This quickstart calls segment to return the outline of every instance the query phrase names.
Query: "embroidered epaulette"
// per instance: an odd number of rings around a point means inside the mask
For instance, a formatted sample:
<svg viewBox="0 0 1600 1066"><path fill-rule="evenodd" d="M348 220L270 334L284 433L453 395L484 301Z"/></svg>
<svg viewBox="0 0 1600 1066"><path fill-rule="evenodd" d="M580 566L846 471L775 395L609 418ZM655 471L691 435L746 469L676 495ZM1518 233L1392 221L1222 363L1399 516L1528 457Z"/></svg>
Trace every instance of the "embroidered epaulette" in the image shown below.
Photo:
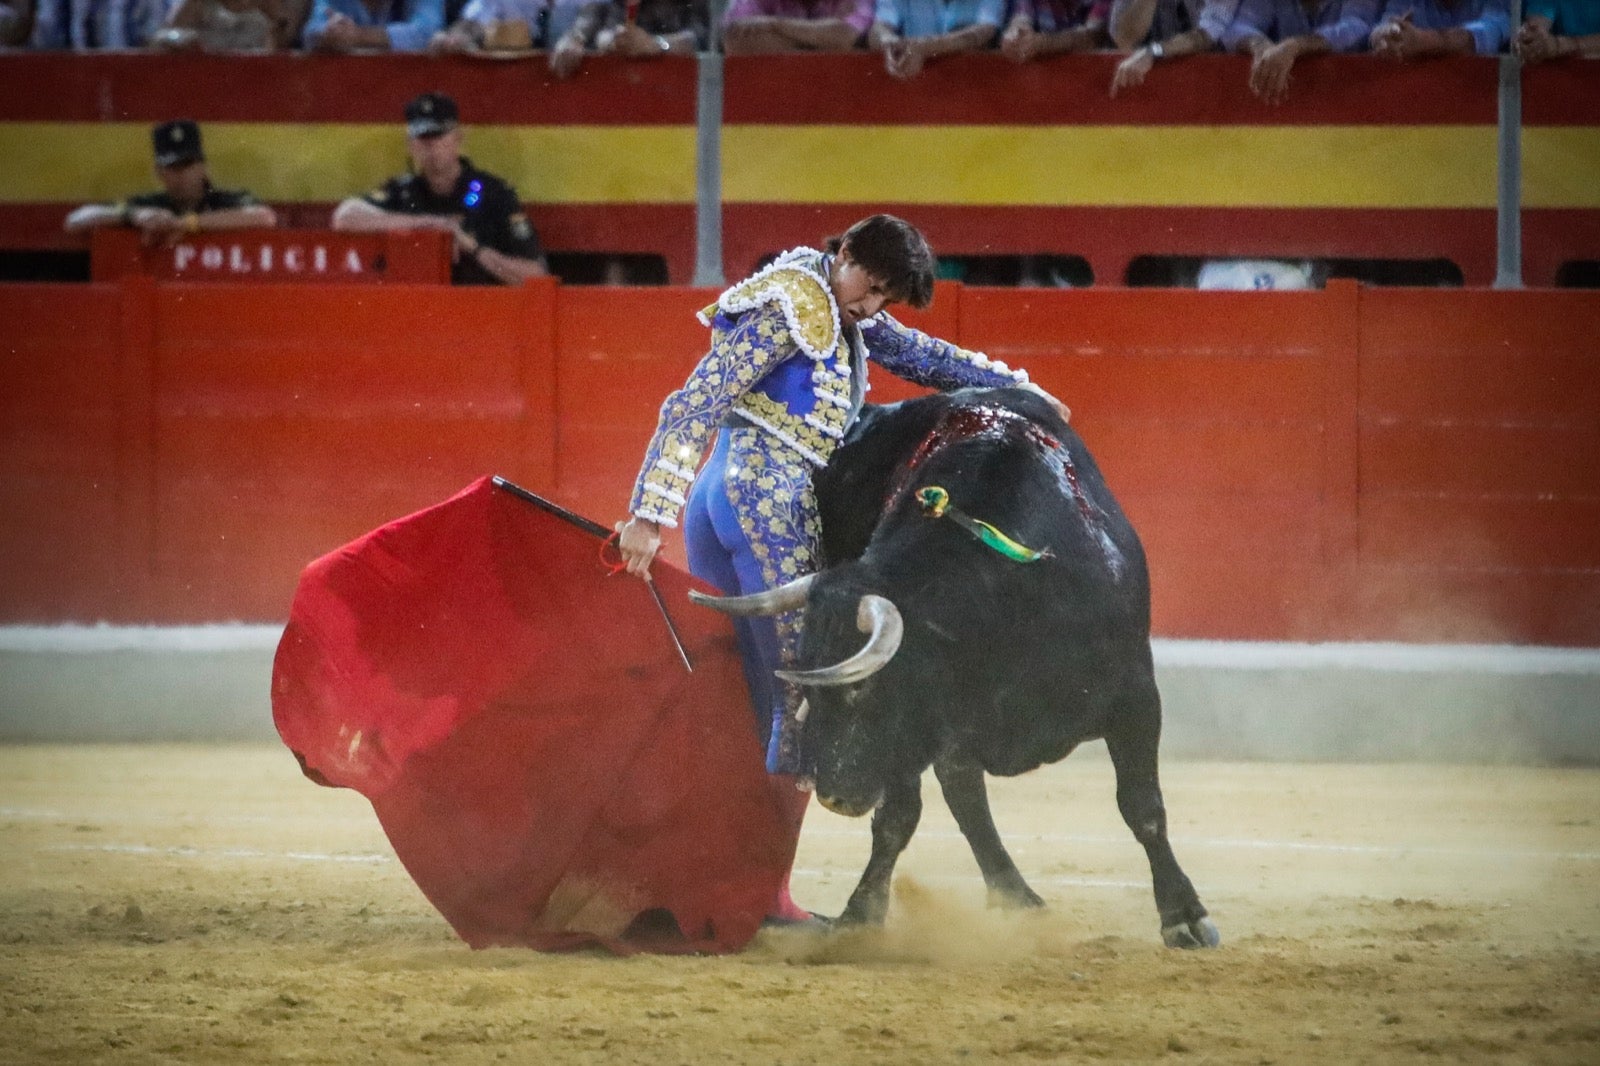
<svg viewBox="0 0 1600 1066"><path fill-rule="evenodd" d="M791 335L801 350L813 360L825 360L834 353L841 333L839 313L826 279L812 266L820 261L820 253L804 247L787 252L755 275L725 291L715 304L700 313L700 320L708 326L715 311L732 314L743 312L775 302L781 308Z"/></svg>

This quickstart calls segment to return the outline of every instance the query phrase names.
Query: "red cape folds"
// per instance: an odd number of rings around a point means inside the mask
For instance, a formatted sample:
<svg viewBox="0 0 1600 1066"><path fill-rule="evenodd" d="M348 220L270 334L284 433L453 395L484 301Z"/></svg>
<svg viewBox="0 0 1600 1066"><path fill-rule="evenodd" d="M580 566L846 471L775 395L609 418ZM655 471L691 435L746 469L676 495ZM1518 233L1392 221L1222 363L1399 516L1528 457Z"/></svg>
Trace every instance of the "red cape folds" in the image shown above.
<svg viewBox="0 0 1600 1066"><path fill-rule="evenodd" d="M302 576L275 660L272 699L276 727L314 781L358 790L370 800L400 860L432 903L471 946L521 945L552 951L597 944L616 950L735 952L756 933L793 856L762 760L737 649L727 619L686 601L692 578L659 562L653 573L695 669L688 673L645 583L625 575L610 577L598 558L602 527L540 507L485 477L444 503L391 523L312 563Z"/></svg>

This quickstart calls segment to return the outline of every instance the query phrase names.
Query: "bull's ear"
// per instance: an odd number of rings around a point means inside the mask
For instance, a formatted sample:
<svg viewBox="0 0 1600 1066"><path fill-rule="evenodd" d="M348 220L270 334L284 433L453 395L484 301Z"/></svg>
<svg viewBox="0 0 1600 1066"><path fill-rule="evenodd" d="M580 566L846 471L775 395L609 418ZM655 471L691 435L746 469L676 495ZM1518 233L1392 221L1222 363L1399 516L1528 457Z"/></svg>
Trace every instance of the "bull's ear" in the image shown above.
<svg viewBox="0 0 1600 1066"><path fill-rule="evenodd" d="M694 590L689 591L689 597L694 603L709 607L730 615L742 617L775 615L787 611L799 609L805 605L809 588L817 575L810 574L775 588L743 596L713 596Z"/></svg>

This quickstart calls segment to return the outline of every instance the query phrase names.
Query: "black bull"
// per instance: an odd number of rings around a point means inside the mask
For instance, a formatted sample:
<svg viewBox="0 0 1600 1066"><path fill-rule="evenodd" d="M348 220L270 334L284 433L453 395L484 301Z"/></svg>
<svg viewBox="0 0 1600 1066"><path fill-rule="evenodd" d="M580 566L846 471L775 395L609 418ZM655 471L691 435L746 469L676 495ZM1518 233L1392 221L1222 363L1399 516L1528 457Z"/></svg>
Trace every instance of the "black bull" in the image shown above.
<svg viewBox="0 0 1600 1066"><path fill-rule="evenodd" d="M1083 741L1104 738L1115 770L1119 811L1148 856L1165 943L1181 947L1215 946L1220 936L1170 847L1156 763L1162 715L1149 644L1150 592L1143 548L1081 440L1039 396L1021 389L964 390L866 410L815 485L827 564L816 576L752 597L705 598L720 609L749 615L805 607L799 669L780 675L804 685L809 709L802 733L803 755L814 765L817 797L830 810L853 816L875 809L871 857L840 921L882 922L894 863L914 832L921 814L920 775L931 765L995 902L1012 906L1042 906L1003 846L991 816L983 774L1015 775L1061 759ZM949 510L937 517L937 496L928 487L945 489ZM985 523L1011 541L988 536L970 519ZM1020 547L1044 553L1029 562Z"/></svg>

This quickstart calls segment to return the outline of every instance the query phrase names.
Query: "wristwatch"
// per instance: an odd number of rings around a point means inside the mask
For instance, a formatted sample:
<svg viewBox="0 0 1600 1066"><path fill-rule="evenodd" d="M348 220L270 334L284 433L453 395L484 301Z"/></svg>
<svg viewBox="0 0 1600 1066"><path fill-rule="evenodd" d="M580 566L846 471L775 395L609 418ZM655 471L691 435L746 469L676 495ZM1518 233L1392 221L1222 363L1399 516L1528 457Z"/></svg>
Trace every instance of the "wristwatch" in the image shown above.
<svg viewBox="0 0 1600 1066"><path fill-rule="evenodd" d="M1164 43L1160 41L1154 41L1148 47L1149 53L1152 59L1156 61L1162 60L1165 55L1165 50Z"/></svg>

